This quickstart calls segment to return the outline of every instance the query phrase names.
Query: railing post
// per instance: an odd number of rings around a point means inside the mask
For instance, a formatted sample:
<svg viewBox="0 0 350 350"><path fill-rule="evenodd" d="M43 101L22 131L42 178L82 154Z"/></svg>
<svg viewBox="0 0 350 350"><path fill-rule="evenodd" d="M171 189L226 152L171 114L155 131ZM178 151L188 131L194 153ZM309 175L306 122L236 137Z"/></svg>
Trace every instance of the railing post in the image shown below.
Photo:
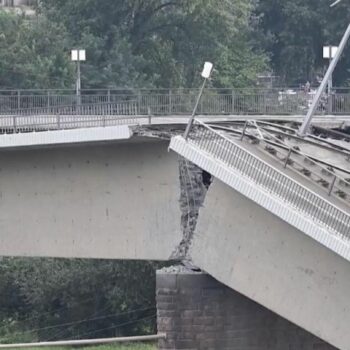
<svg viewBox="0 0 350 350"><path fill-rule="evenodd" d="M137 94L137 114L139 115L143 114L141 112L141 104L142 100L141 91L139 90Z"/></svg>
<svg viewBox="0 0 350 350"><path fill-rule="evenodd" d="M328 195L330 196L331 195L334 188L335 183L337 178L335 174L334 177L332 181Z"/></svg>
<svg viewBox="0 0 350 350"><path fill-rule="evenodd" d="M246 121L242 132L241 139L240 139L242 142L245 135L246 130L248 126L248 121Z"/></svg>
<svg viewBox="0 0 350 350"><path fill-rule="evenodd" d="M169 93L169 115L173 114L172 113L172 91L170 88Z"/></svg>
<svg viewBox="0 0 350 350"><path fill-rule="evenodd" d="M232 103L232 107L231 112L233 116L235 113L235 93L234 89L232 89L231 94Z"/></svg>
<svg viewBox="0 0 350 350"><path fill-rule="evenodd" d="M19 89L17 92L17 109L20 109L21 107L21 92Z"/></svg>
<svg viewBox="0 0 350 350"><path fill-rule="evenodd" d="M286 159L284 164L284 168L286 168L288 164L288 162L292 153L292 149L290 148Z"/></svg>
<svg viewBox="0 0 350 350"><path fill-rule="evenodd" d="M330 89L328 96L328 115L332 115L333 113L333 98L332 89Z"/></svg>
<svg viewBox="0 0 350 350"><path fill-rule="evenodd" d="M111 103L111 93L110 89L108 89L107 94L107 102L110 103Z"/></svg>
<svg viewBox="0 0 350 350"><path fill-rule="evenodd" d="M148 105L148 123L151 124L152 124L152 118L151 109Z"/></svg>
<svg viewBox="0 0 350 350"><path fill-rule="evenodd" d="M13 127L14 133L17 133L17 117L15 116L13 116Z"/></svg>
<svg viewBox="0 0 350 350"><path fill-rule="evenodd" d="M49 110L50 106L50 91L48 91L47 94L47 107Z"/></svg>
<svg viewBox="0 0 350 350"><path fill-rule="evenodd" d="M57 114L57 127L59 131L61 129L61 125L60 114Z"/></svg>

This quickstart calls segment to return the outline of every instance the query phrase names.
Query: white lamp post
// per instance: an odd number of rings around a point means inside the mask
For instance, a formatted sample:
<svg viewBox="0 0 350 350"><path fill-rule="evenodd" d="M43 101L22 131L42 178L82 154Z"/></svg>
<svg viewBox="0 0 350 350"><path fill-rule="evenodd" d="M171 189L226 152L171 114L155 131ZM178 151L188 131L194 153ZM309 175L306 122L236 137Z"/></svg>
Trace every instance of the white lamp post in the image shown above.
<svg viewBox="0 0 350 350"><path fill-rule="evenodd" d="M201 75L204 79L202 86L198 95L196 103L191 117L187 126L184 134L184 138L187 139L189 133L193 123L202 95L207 81L210 77L213 69L213 64L210 62L205 62L203 70L201 74Z"/></svg>
<svg viewBox="0 0 350 350"><path fill-rule="evenodd" d="M331 64L332 60L335 57L338 50L338 47L336 46L324 46L323 49L323 58L329 60L329 65ZM332 98L333 78L333 74L331 74L328 83L328 112L331 113L333 109L332 106Z"/></svg>
<svg viewBox="0 0 350 350"><path fill-rule="evenodd" d="M79 106L81 103L81 73L80 62L85 61L86 61L86 51L84 50L76 50L76 49L71 51L71 59L73 62L77 62L77 73L76 86L76 90L77 102Z"/></svg>
<svg viewBox="0 0 350 350"><path fill-rule="evenodd" d="M334 58L332 59L327 71L314 98L311 106L299 130L299 136L305 136L310 126L312 118L315 113L320 99L325 90L330 79L338 63L343 52L350 37L350 24L349 24L344 34L337 50L336 50ZM331 5L332 8L343 0L338 0ZM330 55L331 57L331 52Z"/></svg>
<svg viewBox="0 0 350 350"><path fill-rule="evenodd" d="M324 46L323 49L323 58L329 60L329 64L331 63L332 59L334 59L338 50L338 47L336 46ZM328 85L328 92L330 95L333 84L332 74L331 74Z"/></svg>

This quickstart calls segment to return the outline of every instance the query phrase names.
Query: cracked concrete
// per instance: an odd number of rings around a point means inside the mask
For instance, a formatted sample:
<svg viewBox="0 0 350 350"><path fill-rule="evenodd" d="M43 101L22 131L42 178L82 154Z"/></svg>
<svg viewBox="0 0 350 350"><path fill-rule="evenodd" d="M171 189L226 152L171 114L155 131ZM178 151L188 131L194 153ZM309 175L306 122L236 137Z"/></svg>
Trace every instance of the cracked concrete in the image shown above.
<svg viewBox="0 0 350 350"><path fill-rule="evenodd" d="M173 260L180 261L190 269L196 268L195 267L189 254L189 249L191 245L199 214L199 210L203 206L206 195L212 179L211 175L194 164L184 158L179 157L180 200L179 201L181 212L181 227L183 235L181 242L175 248L168 260ZM178 126L174 125L166 128L163 126L159 127L155 126L146 126L136 127L133 131L134 135L171 140L170 138L183 132L183 126Z"/></svg>
<svg viewBox="0 0 350 350"><path fill-rule="evenodd" d="M189 249L192 241L198 218L200 208L203 206L204 200L211 181L211 176L196 165L183 158L179 158L179 171L181 192L180 195L181 221L181 225L183 232L183 238L179 245L176 248L171 257L172 260L182 260L191 265L191 258L189 255Z"/></svg>

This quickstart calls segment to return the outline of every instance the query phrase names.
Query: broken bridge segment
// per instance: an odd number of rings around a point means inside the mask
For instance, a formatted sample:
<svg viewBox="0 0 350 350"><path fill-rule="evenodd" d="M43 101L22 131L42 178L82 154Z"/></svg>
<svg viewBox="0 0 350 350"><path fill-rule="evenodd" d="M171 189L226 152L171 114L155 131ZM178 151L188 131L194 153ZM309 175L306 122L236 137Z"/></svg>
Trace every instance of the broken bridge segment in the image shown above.
<svg viewBox="0 0 350 350"><path fill-rule="evenodd" d="M307 180L301 181L299 176L268 159L260 158L242 142L217 131L197 120L188 139L176 135L172 140L169 148L211 174L215 179L208 191L203 206L199 212L198 222L194 232L189 253L194 264L221 282L327 342L340 349L349 350L350 336L347 328L350 321L350 300L348 293L350 286L349 244L350 238L349 212L340 200L318 191L311 183L307 187Z"/></svg>
<svg viewBox="0 0 350 350"><path fill-rule="evenodd" d="M341 256L350 261L350 207L346 211L343 204L338 206L336 198L329 199L325 196L310 189L306 185L291 177L291 173L277 168L273 164L269 164L266 159L262 160L246 148L243 143L236 141L217 131L197 119L187 141L181 135L172 138L169 148L179 154L264 208Z"/></svg>

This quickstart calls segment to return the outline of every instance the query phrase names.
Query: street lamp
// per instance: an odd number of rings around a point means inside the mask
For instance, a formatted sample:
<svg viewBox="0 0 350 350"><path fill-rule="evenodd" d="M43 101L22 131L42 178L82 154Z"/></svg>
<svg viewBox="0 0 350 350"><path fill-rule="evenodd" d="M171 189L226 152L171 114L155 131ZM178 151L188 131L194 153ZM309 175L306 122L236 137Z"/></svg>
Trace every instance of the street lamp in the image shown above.
<svg viewBox="0 0 350 350"><path fill-rule="evenodd" d="M344 34L337 50L336 50L334 58L332 59L327 71L314 98L311 106L299 130L298 134L304 137L309 128L312 118L315 113L320 99L325 90L330 79L338 63L343 52L350 37L350 24L349 24ZM343 0L338 0L331 5L332 8Z"/></svg>
<svg viewBox="0 0 350 350"><path fill-rule="evenodd" d="M201 75L204 79L202 86L198 95L197 100L190 119L185 131L184 136L185 139L187 139L188 135L193 124L194 119L204 90L207 81L210 77L213 69L213 64L210 62L205 62L203 70L201 74Z"/></svg>
<svg viewBox="0 0 350 350"><path fill-rule="evenodd" d="M81 73L80 62L85 61L86 61L86 51L84 50L79 49L79 50L76 49L71 51L71 59L73 62L77 62L77 71L76 86L76 90L77 102L79 106L81 103Z"/></svg>
<svg viewBox="0 0 350 350"><path fill-rule="evenodd" d="M332 60L336 55L338 48L337 46L324 46L323 49L323 58L329 60L329 65L330 65ZM331 93L332 95L333 81L333 77L332 73L328 82L328 110L330 114L333 109L332 106L332 98Z"/></svg>

